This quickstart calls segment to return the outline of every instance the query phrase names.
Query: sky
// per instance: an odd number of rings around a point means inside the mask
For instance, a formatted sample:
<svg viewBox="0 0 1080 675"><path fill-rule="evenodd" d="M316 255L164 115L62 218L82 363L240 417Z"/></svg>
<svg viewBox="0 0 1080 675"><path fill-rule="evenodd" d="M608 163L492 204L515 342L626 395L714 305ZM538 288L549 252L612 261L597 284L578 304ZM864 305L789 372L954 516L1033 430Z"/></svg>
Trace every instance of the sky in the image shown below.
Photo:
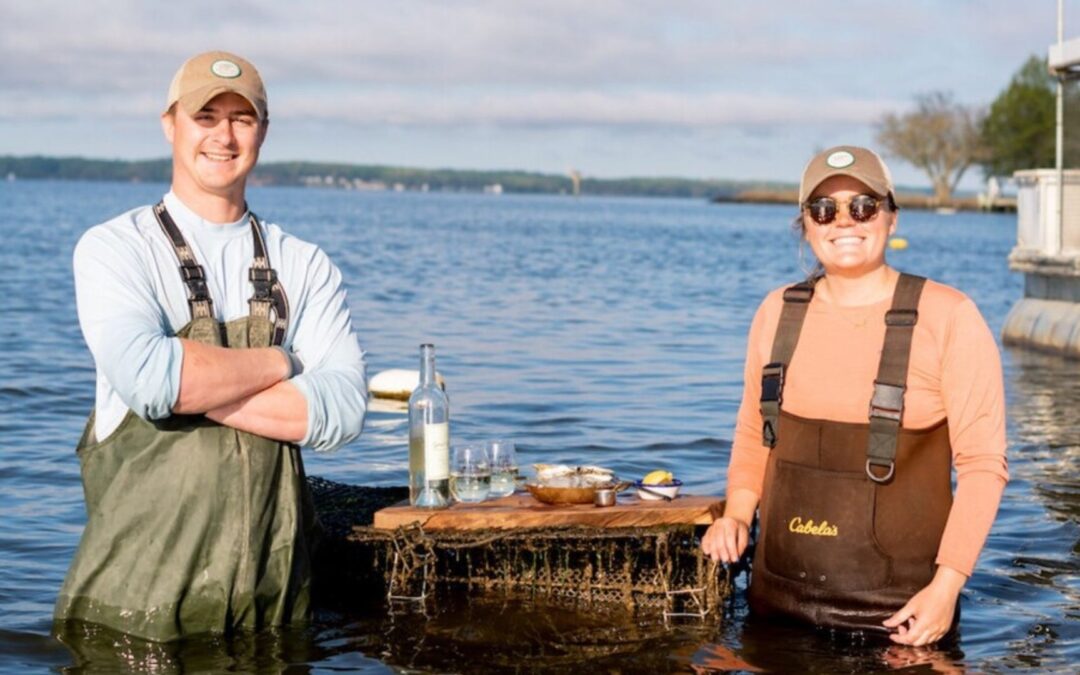
<svg viewBox="0 0 1080 675"><path fill-rule="evenodd" d="M441 168L514 169L601 177L662 176L796 182L806 161L816 151L842 142L874 146L875 127L884 114L906 112L920 92L947 91L965 105L988 106L1030 54L1043 55L1056 38L1057 0L781 0L756 2L727 0L409 0L379 1L193 0L162 2L147 0L0 0L0 154L136 159L163 157L170 153L158 121L172 75L187 57L213 48L232 51L254 62L267 84L271 125L262 160L303 160ZM927 186L919 171L894 158L888 160L899 185ZM1066 38L1080 36L1080 0L1066 0ZM977 190L982 175L976 167L961 185Z"/></svg>

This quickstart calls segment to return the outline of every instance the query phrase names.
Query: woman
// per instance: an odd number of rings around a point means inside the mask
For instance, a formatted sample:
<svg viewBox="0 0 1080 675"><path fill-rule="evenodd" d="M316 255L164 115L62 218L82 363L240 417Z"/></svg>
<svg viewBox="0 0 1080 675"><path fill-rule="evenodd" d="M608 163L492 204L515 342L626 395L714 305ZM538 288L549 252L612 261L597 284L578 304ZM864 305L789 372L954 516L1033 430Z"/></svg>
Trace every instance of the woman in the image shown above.
<svg viewBox="0 0 1080 675"><path fill-rule="evenodd" d="M749 333L744 392L730 460L725 514L703 536L702 549L715 560L734 564L747 548L751 522L760 503L760 532L753 563L749 597L754 614L798 620L829 627L887 632L897 644L924 645L941 639L956 624L959 592L970 575L994 518L1007 477L1003 385L999 355L992 335L972 301L955 289L896 271L885 263L886 241L896 230L897 212L890 174L879 156L865 148L841 145L818 154L806 165L800 186L801 230L824 272L803 283L773 291L759 307ZM949 468L956 470L957 488L953 499Z"/></svg>

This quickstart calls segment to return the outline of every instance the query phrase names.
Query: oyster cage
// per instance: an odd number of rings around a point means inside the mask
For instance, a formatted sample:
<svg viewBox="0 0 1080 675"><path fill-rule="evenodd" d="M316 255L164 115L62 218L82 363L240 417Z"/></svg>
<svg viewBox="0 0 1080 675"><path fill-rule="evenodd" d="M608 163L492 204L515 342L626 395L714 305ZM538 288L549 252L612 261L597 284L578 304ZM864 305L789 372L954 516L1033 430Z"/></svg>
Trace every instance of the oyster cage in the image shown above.
<svg viewBox="0 0 1080 675"><path fill-rule="evenodd" d="M385 596L389 602L409 604L421 609L436 590L455 588L488 597L493 595L543 601L583 608L622 607L637 614L701 621L719 619L721 602L731 593L728 569L704 557L700 548L698 526L674 525L616 528L571 526L506 530L424 530L417 524L392 530L379 530L356 523L370 523L378 502L392 495L370 491L401 489L356 487L310 478L316 509L339 563L347 561L354 575L383 584ZM358 505L366 514L355 512Z"/></svg>

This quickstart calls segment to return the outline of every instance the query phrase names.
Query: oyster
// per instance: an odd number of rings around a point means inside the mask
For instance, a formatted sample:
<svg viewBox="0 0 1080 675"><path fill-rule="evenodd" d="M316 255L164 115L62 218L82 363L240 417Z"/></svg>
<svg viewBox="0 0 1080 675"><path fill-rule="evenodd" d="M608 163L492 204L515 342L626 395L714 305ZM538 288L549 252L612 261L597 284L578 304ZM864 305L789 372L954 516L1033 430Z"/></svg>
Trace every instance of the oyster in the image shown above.
<svg viewBox="0 0 1080 675"><path fill-rule="evenodd" d="M614 471L607 468L595 466L578 466L543 464L533 464L538 483L545 486L556 487L589 487L614 483Z"/></svg>

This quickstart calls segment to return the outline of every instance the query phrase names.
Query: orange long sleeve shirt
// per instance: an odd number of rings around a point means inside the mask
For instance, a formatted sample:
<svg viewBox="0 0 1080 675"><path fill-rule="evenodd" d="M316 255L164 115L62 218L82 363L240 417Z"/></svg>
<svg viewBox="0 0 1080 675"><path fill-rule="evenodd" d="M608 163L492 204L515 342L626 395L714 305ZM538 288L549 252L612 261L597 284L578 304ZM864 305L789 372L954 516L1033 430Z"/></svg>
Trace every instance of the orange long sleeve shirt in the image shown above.
<svg viewBox="0 0 1080 675"><path fill-rule="evenodd" d="M1000 357L994 338L974 303L962 292L928 280L921 296L912 343L903 421L904 428L925 428L947 417L956 479L954 500L935 561L970 576L995 517L1007 477L1004 389ZM785 379L782 408L801 417L865 424L885 333L884 317L892 299L865 306L849 307L830 305L816 295L810 304L802 331ZM743 488L762 496L769 449L762 442L760 403L762 367L770 361L771 348L783 303L783 288L770 292L757 311L749 332L743 397L738 414L728 474L728 491Z"/></svg>

